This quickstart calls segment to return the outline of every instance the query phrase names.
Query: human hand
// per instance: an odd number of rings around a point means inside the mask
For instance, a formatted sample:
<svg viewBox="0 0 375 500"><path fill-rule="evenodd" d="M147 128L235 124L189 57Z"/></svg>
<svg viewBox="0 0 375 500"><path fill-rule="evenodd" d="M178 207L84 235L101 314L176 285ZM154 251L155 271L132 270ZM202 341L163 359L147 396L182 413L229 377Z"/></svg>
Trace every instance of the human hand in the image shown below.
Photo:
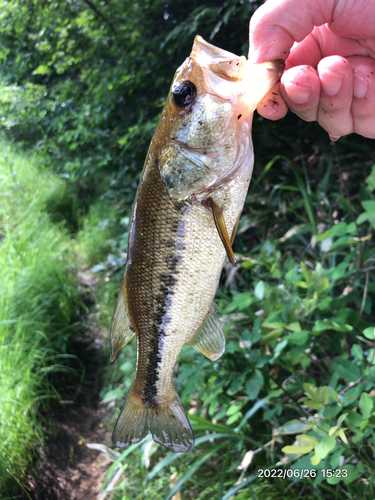
<svg viewBox="0 0 375 500"><path fill-rule="evenodd" d="M256 11L250 22L250 48L249 55L251 62L258 63L282 58L286 60L286 70L282 77L278 88L274 88L258 105L258 113L269 119L276 120L285 116L288 108L306 121L317 121L328 133L332 141L353 132L369 138L375 138L375 4L370 0L269 0Z"/></svg>

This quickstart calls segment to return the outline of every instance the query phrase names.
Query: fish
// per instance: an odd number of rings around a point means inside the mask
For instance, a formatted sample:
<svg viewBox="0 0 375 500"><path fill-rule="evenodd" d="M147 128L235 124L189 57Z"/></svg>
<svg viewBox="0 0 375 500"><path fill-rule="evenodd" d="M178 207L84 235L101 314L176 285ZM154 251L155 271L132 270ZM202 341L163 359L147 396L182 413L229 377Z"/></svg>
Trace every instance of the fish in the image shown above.
<svg viewBox="0 0 375 500"><path fill-rule="evenodd" d="M143 439L150 431L155 442L175 452L186 452L194 448L194 435L184 408L174 386L173 372L183 345L188 344L212 360L218 359L225 350L225 337L214 300L222 270L228 258L236 266L236 261L232 246L250 182L253 167L252 116L257 105L279 79L284 67L283 61L252 65L244 56L240 57L216 47L196 35L191 54L176 71L163 111L150 145L132 210L126 268L114 310L110 335L112 363L120 350L136 335L137 339L137 358L136 373L113 431L112 442L116 447L125 448Z"/></svg>

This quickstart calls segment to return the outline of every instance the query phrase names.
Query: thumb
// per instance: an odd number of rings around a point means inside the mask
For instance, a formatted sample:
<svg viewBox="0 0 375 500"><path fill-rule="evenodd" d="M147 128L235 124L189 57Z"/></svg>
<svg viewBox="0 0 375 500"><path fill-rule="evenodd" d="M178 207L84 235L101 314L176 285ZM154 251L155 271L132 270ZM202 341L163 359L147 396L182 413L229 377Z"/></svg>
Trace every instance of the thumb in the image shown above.
<svg viewBox="0 0 375 500"><path fill-rule="evenodd" d="M269 0L255 12L250 21L250 40L249 57L252 63L259 63L281 59L286 59L294 42L300 42L313 30L314 26L318 26L333 21L334 11L340 1L330 0L316 0L312 2L309 0Z"/></svg>

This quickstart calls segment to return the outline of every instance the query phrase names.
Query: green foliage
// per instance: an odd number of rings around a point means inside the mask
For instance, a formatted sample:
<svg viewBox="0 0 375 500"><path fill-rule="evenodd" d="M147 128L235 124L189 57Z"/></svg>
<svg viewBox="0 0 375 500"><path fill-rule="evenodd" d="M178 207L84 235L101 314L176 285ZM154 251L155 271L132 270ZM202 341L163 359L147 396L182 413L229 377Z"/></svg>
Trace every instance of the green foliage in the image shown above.
<svg viewBox="0 0 375 500"><path fill-rule="evenodd" d="M77 236L78 249L82 252L84 260L88 265L92 266L95 264L99 264L102 260L107 258L112 246L116 242L110 238L116 235L116 231L111 226L115 218L115 213L111 205L100 201L90 207L89 212L83 219L83 227Z"/></svg>
<svg viewBox="0 0 375 500"><path fill-rule="evenodd" d="M116 499L131 498L132 484L128 471L138 470L147 485L154 480L153 494L165 500L180 488L188 498L250 498L250 487L256 498L262 498L264 487L269 498L279 498L287 486L292 498L303 488L308 498L372 498L374 491L373 472L375 428L374 359L374 310L373 261L375 253L371 220L359 222L364 208L363 201L372 197L368 180L362 179L361 193L354 203L345 203L350 198L343 185L333 184L333 164L338 161L328 147L321 168L329 176L305 171L305 180L296 175L298 164L281 156L268 163L265 174L258 176L249 192L248 204L241 219L235 249L240 266L234 276L228 271L226 287L219 290L217 298L226 330L227 346L222 358L213 364L192 348L185 346L180 357L176 385L190 416L197 439L196 450L189 454L169 454L148 439L126 458L127 473L121 476L121 464L107 477L114 477L116 470L121 478ZM127 346L119 357L117 371L111 371L111 379L103 393L105 402L122 401L134 375L136 351ZM290 468L294 476L288 483L259 477L258 470ZM147 476L144 466L146 456L152 465ZM255 211L257 217L254 230L248 230ZM359 173L351 171L353 191ZM245 471L239 479L238 469L242 459ZM273 217L273 226L265 223L269 215ZM299 475L302 469L308 472L308 477ZM267 227L266 238L259 233ZM344 167L346 176L350 168L346 163Z"/></svg>
<svg viewBox="0 0 375 500"><path fill-rule="evenodd" d="M109 2L90 2L86 0L77 0L73 2L45 2L41 0L11 0L1 3L2 15L0 21L0 58L2 81L0 87L0 124L8 135L33 147L43 148L71 178L81 179L102 169L116 171L120 183L138 178L147 148L160 113L174 72L190 52L193 38L197 33L232 51L246 52L248 21L256 3L227 0L219 2L212 0L186 2L179 0L166 4L161 0L113 0Z"/></svg>
<svg viewBox="0 0 375 500"><path fill-rule="evenodd" d="M68 339L73 332L80 301L70 274L69 265L68 239L64 233L52 224L45 210L52 193L63 188L63 182L47 173L38 163L38 159L20 154L3 142L1 146L0 163L0 265L1 271L0 304L0 438L1 445L0 462L0 487L3 495L13 493L24 480L25 474L38 446L42 445L44 437L40 412L48 406L51 399L59 399L59 390L65 391L64 385L72 377L78 376L72 365L73 356L68 347Z"/></svg>

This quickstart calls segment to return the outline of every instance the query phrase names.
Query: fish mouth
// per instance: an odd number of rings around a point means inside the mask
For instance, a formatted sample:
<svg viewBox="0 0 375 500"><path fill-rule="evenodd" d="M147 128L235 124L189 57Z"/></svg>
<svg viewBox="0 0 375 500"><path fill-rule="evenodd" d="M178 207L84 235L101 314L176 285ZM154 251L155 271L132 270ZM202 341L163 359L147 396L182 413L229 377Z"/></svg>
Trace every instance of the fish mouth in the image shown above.
<svg viewBox="0 0 375 500"><path fill-rule="evenodd" d="M210 44L198 35L195 39L190 57L202 68L205 80L206 92L219 97L225 100L233 101L233 96L237 96L237 100L240 100L245 112L243 116L247 117L256 109L257 105L278 81L285 70L285 60L279 60L258 64L253 64L243 56L239 56Z"/></svg>

